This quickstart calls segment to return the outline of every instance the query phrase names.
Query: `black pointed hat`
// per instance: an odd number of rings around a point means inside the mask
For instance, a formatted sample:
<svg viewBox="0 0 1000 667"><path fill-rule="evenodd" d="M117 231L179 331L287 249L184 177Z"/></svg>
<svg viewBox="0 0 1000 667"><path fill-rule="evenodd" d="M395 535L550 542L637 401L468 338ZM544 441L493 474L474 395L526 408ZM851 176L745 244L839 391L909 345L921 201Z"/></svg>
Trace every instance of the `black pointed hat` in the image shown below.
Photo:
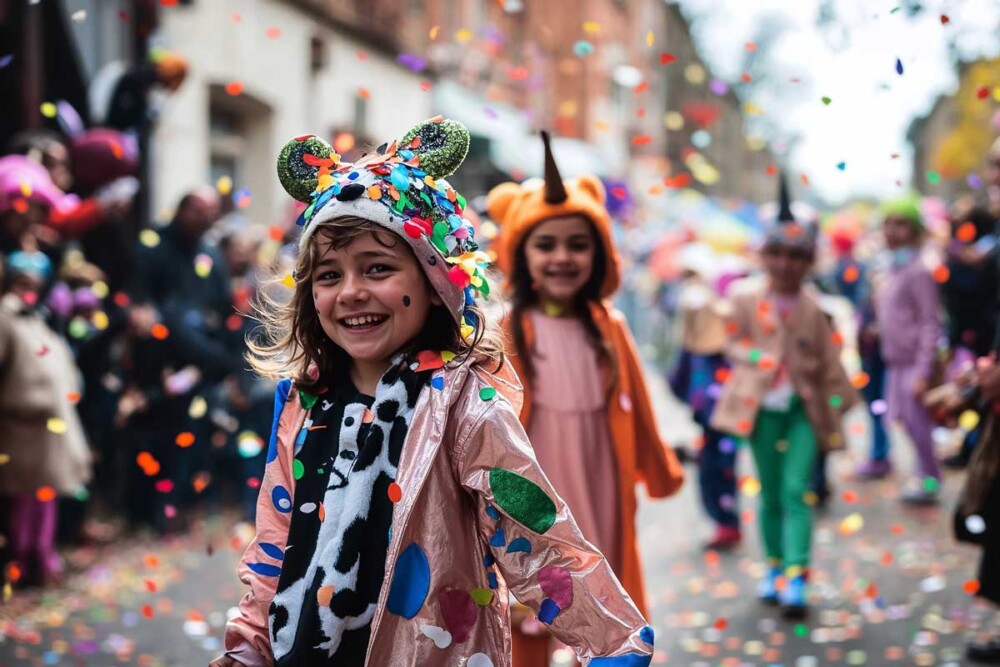
<svg viewBox="0 0 1000 667"><path fill-rule="evenodd" d="M540 133L544 146L545 159L544 170L545 192L545 202L552 204L557 204L565 202L568 196L551 149L550 136L547 131L543 130Z"/></svg>

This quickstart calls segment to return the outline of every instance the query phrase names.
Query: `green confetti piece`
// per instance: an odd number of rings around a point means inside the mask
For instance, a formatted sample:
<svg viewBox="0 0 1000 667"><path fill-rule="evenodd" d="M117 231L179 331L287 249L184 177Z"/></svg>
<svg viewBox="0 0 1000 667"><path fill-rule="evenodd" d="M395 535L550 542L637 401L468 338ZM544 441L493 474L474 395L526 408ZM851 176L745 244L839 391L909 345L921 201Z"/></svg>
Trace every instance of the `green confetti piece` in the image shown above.
<svg viewBox="0 0 1000 667"><path fill-rule="evenodd" d="M749 352L748 358L751 363L756 364L761 360L762 356L762 352L758 349L754 349Z"/></svg>
<svg viewBox="0 0 1000 667"><path fill-rule="evenodd" d="M466 204L467 202L464 196L458 193L456 199L458 206L464 210L466 208Z"/></svg>
<svg viewBox="0 0 1000 667"><path fill-rule="evenodd" d="M307 392L303 390L299 390L300 403L303 408L307 410L311 409L315 404L318 400L318 396Z"/></svg>
<svg viewBox="0 0 1000 667"><path fill-rule="evenodd" d="M926 174L926 178L929 184L936 184L940 182L940 175L935 171L928 171Z"/></svg>
<svg viewBox="0 0 1000 667"><path fill-rule="evenodd" d="M932 477L927 477L923 479L923 487L925 491L929 493L933 493L937 492L939 488L939 484L938 480Z"/></svg>
<svg viewBox="0 0 1000 667"><path fill-rule="evenodd" d="M450 228L448 224L444 222L436 222L433 227L433 239L443 239L447 235L450 230Z"/></svg>
<svg viewBox="0 0 1000 667"><path fill-rule="evenodd" d="M301 460L295 459L293 463L293 476L295 480L301 479L304 475L304 465Z"/></svg>
<svg viewBox="0 0 1000 667"><path fill-rule="evenodd" d="M513 472L493 467L489 474L490 487L497 505L516 521L538 534L543 534L554 524L556 516L556 507L550 497L535 483Z"/></svg>
<svg viewBox="0 0 1000 667"><path fill-rule="evenodd" d="M843 398L839 395L832 395L829 400L830 406L838 410L843 404Z"/></svg>
<svg viewBox="0 0 1000 667"><path fill-rule="evenodd" d="M494 387L485 387L479 391L479 397L485 401L490 400L496 396L497 392Z"/></svg>
<svg viewBox="0 0 1000 667"><path fill-rule="evenodd" d="M477 606L487 606L493 600L493 594L490 590L482 588L478 588L471 591L471 597Z"/></svg>
<svg viewBox="0 0 1000 667"><path fill-rule="evenodd" d="M89 497L89 492L85 487L81 487L78 491L76 491L73 495L75 499L82 502L88 500L90 496Z"/></svg>
<svg viewBox="0 0 1000 667"><path fill-rule="evenodd" d="M833 100L829 97L825 96L821 98L821 99L824 105L829 105L832 101Z"/></svg>
<svg viewBox="0 0 1000 667"><path fill-rule="evenodd" d="M797 636L801 637L805 637L808 635L809 631L808 627L804 624L796 624L794 631Z"/></svg>

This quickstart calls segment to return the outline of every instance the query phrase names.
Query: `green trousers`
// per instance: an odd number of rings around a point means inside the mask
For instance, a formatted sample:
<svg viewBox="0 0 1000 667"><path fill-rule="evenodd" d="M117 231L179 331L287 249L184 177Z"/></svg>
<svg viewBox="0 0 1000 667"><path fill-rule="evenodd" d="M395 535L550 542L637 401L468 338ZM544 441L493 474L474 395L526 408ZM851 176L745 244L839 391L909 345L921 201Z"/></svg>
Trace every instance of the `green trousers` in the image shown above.
<svg viewBox="0 0 1000 667"><path fill-rule="evenodd" d="M813 517L811 505L807 501L817 453L817 442L801 400L796 397L787 412L760 410L749 441L761 485L759 511L759 520L766 555L773 565L789 568L808 568L810 559Z"/></svg>

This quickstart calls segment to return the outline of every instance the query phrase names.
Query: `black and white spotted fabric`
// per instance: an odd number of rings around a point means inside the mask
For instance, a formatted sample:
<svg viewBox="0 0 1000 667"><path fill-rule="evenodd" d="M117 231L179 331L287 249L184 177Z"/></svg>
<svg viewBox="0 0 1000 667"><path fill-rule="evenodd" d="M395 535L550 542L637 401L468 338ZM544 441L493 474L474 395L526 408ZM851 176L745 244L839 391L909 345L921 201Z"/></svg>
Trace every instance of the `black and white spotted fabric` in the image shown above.
<svg viewBox="0 0 1000 667"><path fill-rule="evenodd" d="M272 648L276 667L332 665L339 667L363 667L369 640L371 623L384 577L393 506L389 496L413 410L422 389L429 383L430 372L415 373L401 360L382 377L374 398L360 394L347 380L317 398L296 444L294 476L296 481L289 535L276 593L269 613Z"/></svg>

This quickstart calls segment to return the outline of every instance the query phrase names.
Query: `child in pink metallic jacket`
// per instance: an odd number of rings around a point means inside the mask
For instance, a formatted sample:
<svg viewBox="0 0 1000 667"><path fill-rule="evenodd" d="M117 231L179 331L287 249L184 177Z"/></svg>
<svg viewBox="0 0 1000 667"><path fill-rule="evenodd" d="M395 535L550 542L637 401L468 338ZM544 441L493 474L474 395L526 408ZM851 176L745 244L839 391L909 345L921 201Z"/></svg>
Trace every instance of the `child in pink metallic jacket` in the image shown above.
<svg viewBox="0 0 1000 667"><path fill-rule="evenodd" d="M518 417L520 385L504 361L498 338L475 303L476 293L487 295L486 257L475 245L472 226L462 217L465 201L443 179L459 166L468 148L469 135L461 124L438 118L422 124L359 163L342 163L326 143L310 135L287 142L279 159L279 175L287 191L308 204L290 301L264 314L269 343L251 344L250 361L259 372L293 378L282 380L276 393L274 425L257 509L257 535L245 553L239 576L251 588L226 630L225 651L211 666L245 665L432 666L508 667L510 663L509 593L528 606L590 666L646 666L651 658L653 633L598 552L583 539L568 510L540 470Z"/></svg>

